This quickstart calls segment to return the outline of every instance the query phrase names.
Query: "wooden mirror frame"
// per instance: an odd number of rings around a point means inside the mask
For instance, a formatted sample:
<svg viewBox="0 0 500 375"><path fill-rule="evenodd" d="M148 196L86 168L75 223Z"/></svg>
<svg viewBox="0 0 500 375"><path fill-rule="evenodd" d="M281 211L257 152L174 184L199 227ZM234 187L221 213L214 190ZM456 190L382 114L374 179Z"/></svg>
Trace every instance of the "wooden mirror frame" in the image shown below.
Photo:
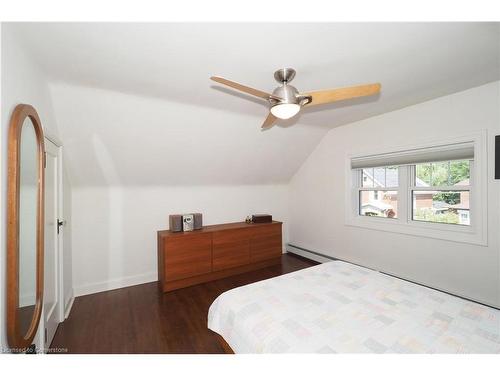
<svg viewBox="0 0 500 375"><path fill-rule="evenodd" d="M7 335L9 347L23 352L30 346L36 334L41 316L43 299L44 263L44 167L45 161L44 136L40 120L36 111L31 105L19 104L15 108L10 120L10 125L8 139L8 172L7 235ZM27 332L20 332L19 305L19 245L20 169L20 148L22 127L27 116L31 121L35 131L37 143L38 167L38 174L36 242L36 302L32 320Z"/></svg>

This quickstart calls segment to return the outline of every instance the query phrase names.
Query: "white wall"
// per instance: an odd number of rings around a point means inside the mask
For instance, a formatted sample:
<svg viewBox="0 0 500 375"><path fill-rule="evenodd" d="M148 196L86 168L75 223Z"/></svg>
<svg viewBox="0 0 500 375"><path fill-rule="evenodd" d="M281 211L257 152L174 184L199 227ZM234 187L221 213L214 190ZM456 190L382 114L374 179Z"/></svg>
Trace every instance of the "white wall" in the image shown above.
<svg viewBox="0 0 500 375"><path fill-rule="evenodd" d="M271 213L275 219L284 221L284 240L287 240L287 187L289 179L326 132L323 128L297 126L287 129L277 128L270 132L261 132L259 128L262 118L152 98L125 94L119 92L53 83L51 87L55 110L67 153L72 185L72 219L73 271L75 294L79 295L157 280L157 257L156 230L168 229L168 214L189 212L202 212L205 224L241 221L251 213Z"/></svg>
<svg viewBox="0 0 500 375"><path fill-rule="evenodd" d="M493 178L494 159L493 136L500 133L500 82L495 82L344 126L332 129L323 139L292 179L290 186L290 198L289 239L292 244L324 254L360 264L496 306L500 306L500 240L499 236L500 220L500 183ZM345 225L345 170L346 154L356 152L371 152L375 148L379 149L415 143L467 133L484 129L488 131L488 243L487 247L352 227Z"/></svg>
<svg viewBox="0 0 500 375"><path fill-rule="evenodd" d="M260 186L190 186L168 187L164 186L108 187L87 187L74 189L73 196L73 272L75 295L82 295L157 280L157 245L156 230L168 229L168 213L203 212L204 225L209 224L242 221L249 213L272 213L274 218L285 222L284 240L287 236L287 185L262 185Z"/></svg>
<svg viewBox="0 0 500 375"><path fill-rule="evenodd" d="M5 237L6 231L6 211L2 203L6 201L6 195L7 177L6 173L7 163L7 140L9 120L13 110L17 104L24 103L33 105L39 114L45 132L55 137L59 137L58 131L54 114L47 80L44 74L32 60L26 50L18 41L11 29L11 25L3 23L1 35L1 57L1 104L1 158L2 162L1 197L2 204L1 215L1 232L0 257L1 299L0 320L1 334L0 338L2 347L7 347L5 328L5 277L6 241ZM66 273L65 293L71 295L71 268ZM71 243L69 238L65 243L65 254L71 254ZM69 181L65 179L65 187L66 193L70 191ZM70 219L69 205L65 209L65 216Z"/></svg>

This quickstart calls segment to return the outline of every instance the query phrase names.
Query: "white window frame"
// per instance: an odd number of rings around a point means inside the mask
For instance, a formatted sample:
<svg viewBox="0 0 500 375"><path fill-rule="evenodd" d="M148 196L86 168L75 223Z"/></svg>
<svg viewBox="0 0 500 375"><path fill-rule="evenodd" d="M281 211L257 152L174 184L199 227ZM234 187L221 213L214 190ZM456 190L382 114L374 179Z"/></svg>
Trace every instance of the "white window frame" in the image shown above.
<svg viewBox="0 0 500 375"><path fill-rule="evenodd" d="M399 218L399 199L400 191L398 186L385 186L386 180L384 186L363 187L363 175L362 170L353 171L353 185L357 190L357 211L358 215L365 217L370 217L374 219L384 219L393 220L397 218L389 218L365 215L360 215L361 209L359 205L360 197L360 193L363 191L398 191L398 216ZM372 177L373 182L375 180L374 175ZM372 167L368 169L373 169ZM399 174L398 179L399 181Z"/></svg>
<svg viewBox="0 0 500 375"><path fill-rule="evenodd" d="M469 185L461 186L463 185L430 186L424 187L420 186L416 186L415 180L416 170L415 172L416 166L412 165L407 166L409 174L408 201L409 204L408 209L409 220L413 223L424 223L433 225L438 224L446 227L446 230L456 230L460 232L470 232L474 224L473 220L474 220L472 213L476 210L473 206L473 201L471 198L474 193L474 185L472 176L474 176L474 161L470 161L469 168ZM469 217L470 225L462 225L416 220L413 219L413 191L457 191L455 192L465 191L469 191ZM466 229L459 229L461 228L468 228Z"/></svg>
<svg viewBox="0 0 500 375"><path fill-rule="evenodd" d="M487 246L487 156L486 152L487 138L487 132L485 130L457 137L449 138L445 140L433 140L389 149L369 150L362 152L346 154L346 200L345 225L370 229L457 242ZM369 155L403 152L426 148L445 146L464 142L472 142L474 146L474 159L471 163L470 174L470 185L463 190L470 190L470 205L469 218L471 225L458 225L412 220L412 172L413 166L404 166L399 168L398 205L398 213L397 218L387 218L373 217L360 215L359 199L362 177L361 170L351 170L351 160ZM449 187L433 187L428 190L438 190ZM393 188L381 188L378 190L397 190ZM451 190L461 190L459 186Z"/></svg>

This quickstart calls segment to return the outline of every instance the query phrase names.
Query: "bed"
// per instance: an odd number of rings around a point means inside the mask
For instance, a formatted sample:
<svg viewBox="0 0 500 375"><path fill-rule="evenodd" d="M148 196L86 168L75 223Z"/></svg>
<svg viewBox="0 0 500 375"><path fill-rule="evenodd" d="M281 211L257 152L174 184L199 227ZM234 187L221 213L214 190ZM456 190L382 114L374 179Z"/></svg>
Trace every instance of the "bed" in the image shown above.
<svg viewBox="0 0 500 375"><path fill-rule="evenodd" d="M236 353L500 353L500 310L489 307L342 261L333 261L230 290L220 295L211 305L208 314L208 328L220 335L228 349Z"/></svg>

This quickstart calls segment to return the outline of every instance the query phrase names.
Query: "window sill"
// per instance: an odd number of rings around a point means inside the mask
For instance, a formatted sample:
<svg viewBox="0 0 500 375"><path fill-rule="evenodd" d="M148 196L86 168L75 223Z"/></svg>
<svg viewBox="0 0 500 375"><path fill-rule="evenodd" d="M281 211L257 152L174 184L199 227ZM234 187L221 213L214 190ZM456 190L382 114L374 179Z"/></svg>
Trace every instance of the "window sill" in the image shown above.
<svg viewBox="0 0 500 375"><path fill-rule="evenodd" d="M346 219L345 225L349 226L408 235L461 243L465 243L483 246L487 246L487 238L483 236L481 231L476 230L471 226L462 226L438 223L423 222L407 221L403 219L383 218L357 216Z"/></svg>

